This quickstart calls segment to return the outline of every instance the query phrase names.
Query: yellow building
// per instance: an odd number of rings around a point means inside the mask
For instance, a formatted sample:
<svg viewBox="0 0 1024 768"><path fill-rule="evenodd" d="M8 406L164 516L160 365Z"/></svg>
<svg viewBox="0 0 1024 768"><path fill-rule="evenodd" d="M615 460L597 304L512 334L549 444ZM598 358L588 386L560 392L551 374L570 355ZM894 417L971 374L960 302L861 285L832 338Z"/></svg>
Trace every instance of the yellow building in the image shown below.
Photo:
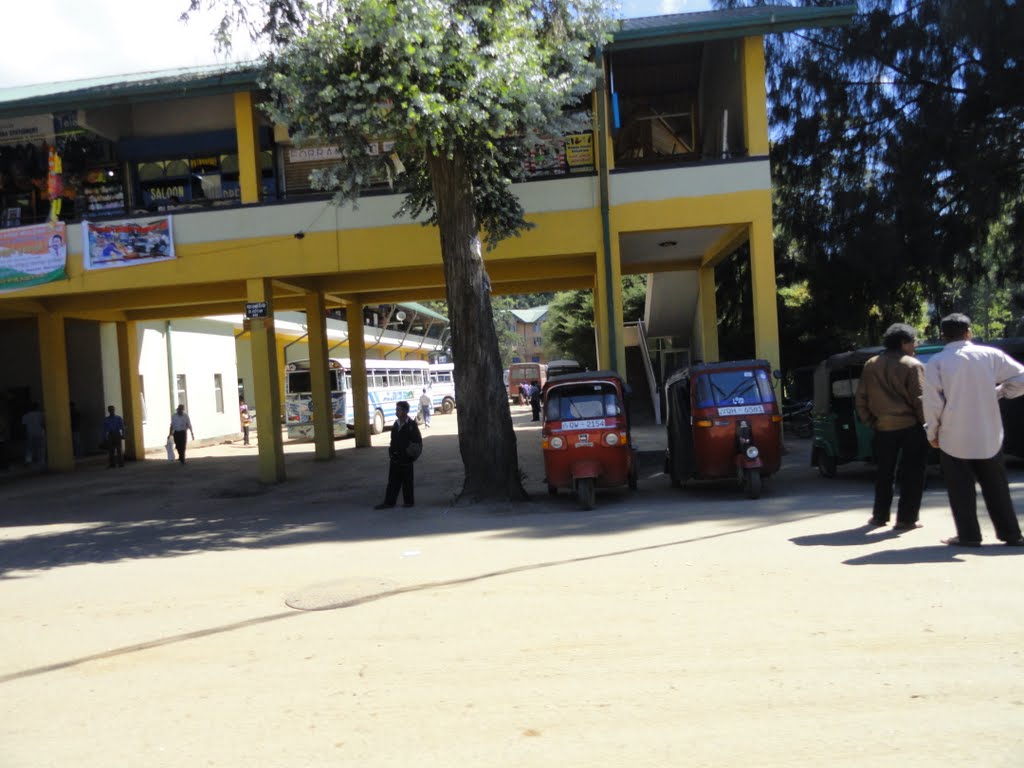
<svg viewBox="0 0 1024 768"><path fill-rule="evenodd" d="M513 352L511 362L529 362L546 363L544 352L543 324L548 312L548 306L543 306L525 309L515 309L509 310L509 314L514 318L514 332L519 340L516 348Z"/></svg>
<svg viewBox="0 0 1024 768"><path fill-rule="evenodd" d="M114 372L128 429L128 452L140 459L145 445L139 361L142 324L248 313L254 404L260 413L280 413L282 347L272 318L283 310L306 312L309 355L315 362L328 356L327 313L334 308L361 317L366 308L445 296L437 231L414 220L393 218L401 200L382 184L354 206L338 207L310 190L309 171L331 160L332 146L293 148L283 127L269 125L260 111L255 71L241 67L210 67L0 90L0 171L3 175L0 251L0 354L35 367L47 416L49 466L66 470L73 466L67 405L88 370ZM515 294L575 288L593 289L600 366L625 370L620 281L623 274L648 273L648 327L652 335L688 340L690 351L705 360L717 359L715 266L742 244L750 243L755 351L778 366L779 358L763 40L764 34L847 23L856 8L759 8L626 20L603 55L604 77L595 93L592 131L538 145L527 163L528 179L514 187L535 227L486 256L493 292ZM259 445L262 480L275 481L285 477L280 435L269 429ZM367 351L364 333L349 337L355 399L367 396L358 374ZM67 228L27 229L49 213L48 193L62 196L60 215ZM91 352L74 340L94 323L110 344ZM60 149L62 191L48 178L46 146ZM318 458L334 455L326 421L317 440ZM357 419L357 445L368 444L368 423ZM313 396L327 402L326 366ZM66 265L52 262L66 246ZM3 261L13 252L33 258Z"/></svg>

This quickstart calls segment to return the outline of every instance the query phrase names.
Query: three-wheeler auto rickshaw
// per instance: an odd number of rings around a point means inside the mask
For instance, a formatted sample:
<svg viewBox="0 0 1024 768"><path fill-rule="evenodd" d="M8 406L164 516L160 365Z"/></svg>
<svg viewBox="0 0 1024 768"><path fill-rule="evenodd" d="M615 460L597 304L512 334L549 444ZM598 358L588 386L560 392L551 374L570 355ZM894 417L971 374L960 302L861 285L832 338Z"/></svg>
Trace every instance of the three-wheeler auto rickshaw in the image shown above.
<svg viewBox="0 0 1024 768"><path fill-rule="evenodd" d="M810 466L816 466L823 477L834 478L839 465L855 461L873 461L873 429L858 419L854 399L865 362L884 351L884 347L868 347L832 355L818 365L814 375L813 438Z"/></svg>
<svg viewBox="0 0 1024 768"><path fill-rule="evenodd" d="M627 485L631 489L637 488L637 461L631 440L629 419L625 401L625 383L617 373L612 371L594 371L564 375L550 379L544 387L542 405L542 444L548 493L555 495L560 488L575 492L581 509L593 509L597 489Z"/></svg>
<svg viewBox="0 0 1024 768"><path fill-rule="evenodd" d="M750 498L759 498L763 480L778 471L781 464L781 414L773 387L771 366L766 360L744 360L731 362L697 364L674 375L666 383L668 449L666 459L666 471L677 488L690 479L718 479L735 478Z"/></svg>

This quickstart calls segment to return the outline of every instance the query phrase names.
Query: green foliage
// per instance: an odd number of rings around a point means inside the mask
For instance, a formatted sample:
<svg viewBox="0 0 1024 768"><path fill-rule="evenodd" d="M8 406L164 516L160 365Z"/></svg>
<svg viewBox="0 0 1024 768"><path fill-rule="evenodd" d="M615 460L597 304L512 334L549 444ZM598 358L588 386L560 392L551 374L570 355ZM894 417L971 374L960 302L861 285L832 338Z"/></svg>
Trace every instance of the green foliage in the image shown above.
<svg viewBox="0 0 1024 768"><path fill-rule="evenodd" d="M549 359L565 358L573 359L591 369L597 368L596 340L594 330L593 292L586 290L558 292L550 302L548 314L543 327L543 334L545 341L545 356ZM631 275L623 278L622 282L624 323L644 318L646 296L646 275Z"/></svg>
<svg viewBox="0 0 1024 768"><path fill-rule="evenodd" d="M341 148L342 159L313 177L315 187L334 191L338 200L355 200L371 179L384 174L407 195L401 213L425 217L427 223L437 223L428 158L464 156L468 163L477 217L490 247L527 227L521 206L509 187L522 171L523 145L537 135L556 135L580 129L589 118L576 107L592 91L597 73L591 60L594 47L606 39L610 22L603 0L436 2L428 0L332 0L316 3L299 0L262 0L260 18L254 21L249 0L224 0L226 24L247 23L252 33L272 43L264 77L272 98L265 105L272 118L289 126L296 141L328 142ZM369 142L395 141L391 156L369 154Z"/></svg>
<svg viewBox="0 0 1024 768"><path fill-rule="evenodd" d="M1024 93L1019 76L1024 66L1024 4L1010 0L858 0L859 15L849 27L768 36L766 46L775 200L777 274L782 287L805 284L812 300L797 302L784 292L780 318L785 365L801 364L823 344L832 348L877 342L889 322L921 320L921 306L928 306L930 321L951 311L966 311L978 290L1010 311L1021 307L1003 294L982 289L985 284L1019 286L1024 268L1024 222ZM760 0L719 0L718 7L764 5ZM998 249L986 246L998 230L1007 233ZM787 4L822 6L821 0L806 0Z"/></svg>

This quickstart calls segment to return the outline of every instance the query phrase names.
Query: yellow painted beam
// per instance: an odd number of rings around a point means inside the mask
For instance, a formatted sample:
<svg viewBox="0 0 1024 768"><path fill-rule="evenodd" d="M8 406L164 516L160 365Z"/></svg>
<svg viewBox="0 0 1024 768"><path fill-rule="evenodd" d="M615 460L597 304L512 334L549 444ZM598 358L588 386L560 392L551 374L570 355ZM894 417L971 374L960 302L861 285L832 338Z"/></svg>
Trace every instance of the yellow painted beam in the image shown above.
<svg viewBox="0 0 1024 768"><path fill-rule="evenodd" d="M142 288L113 292L102 292L55 297L48 301L56 312L77 316L82 312L97 311L167 308L193 304L232 301L242 310L246 301L245 284L237 279L229 282L188 285L172 285Z"/></svg>
<svg viewBox="0 0 1024 768"><path fill-rule="evenodd" d="M74 469L73 443L70 416L70 395L67 358L65 316L53 313L38 315L38 326L42 392L42 403L46 425L46 464L48 469L56 471L70 471Z"/></svg>
<svg viewBox="0 0 1024 768"><path fill-rule="evenodd" d="M621 271L622 275L643 274L649 274L663 272L694 271L700 268L700 259L683 258L681 259L641 261L622 264Z"/></svg>
<svg viewBox="0 0 1024 768"><path fill-rule="evenodd" d="M699 274L699 285L698 308L701 324L702 359L706 362L718 362L720 357L717 323L717 309L715 271L713 266L700 267Z"/></svg>
<svg viewBox="0 0 1024 768"><path fill-rule="evenodd" d="M504 282L492 284L492 294L499 295L512 295L554 291L579 290L589 290L594 288L594 275L589 276L567 277L552 279L540 279Z"/></svg>
<svg viewBox="0 0 1024 768"><path fill-rule="evenodd" d="M721 237L704 252L700 261L701 266L716 266L748 240L749 234L748 225L735 225L730 227L728 232Z"/></svg>
<svg viewBox="0 0 1024 768"><path fill-rule="evenodd" d="M755 347L757 357L768 360L774 369L780 369L780 348L777 309L777 295L771 214L770 209L765 216L755 219L750 226L750 251Z"/></svg>
<svg viewBox="0 0 1024 768"><path fill-rule="evenodd" d="M306 296L305 312L307 319L308 339L313 409L315 459L323 461L329 460L335 457L333 406L331 394L326 325L326 311L323 295L319 293L311 293Z"/></svg>
<svg viewBox="0 0 1024 768"><path fill-rule="evenodd" d="M742 85L744 137L749 156L754 157L762 157L769 155L769 138L767 114L766 75L763 45L763 37L756 36L743 38L743 74Z"/></svg>
<svg viewBox="0 0 1024 768"><path fill-rule="evenodd" d="M368 413L368 388L366 378L366 346L363 332L350 333L348 341L351 372L351 388L348 394L352 399L355 435L355 447L360 448L371 447L370 427ZM363 304L355 303L349 305L346 311L347 322L350 328L354 325L362 331Z"/></svg>
<svg viewBox="0 0 1024 768"><path fill-rule="evenodd" d="M241 202L247 204L260 202L262 193L260 152L257 122L252 92L235 92L234 97L235 125L237 142L239 178Z"/></svg>
<svg viewBox="0 0 1024 768"><path fill-rule="evenodd" d="M271 282L265 279L249 279L246 284L248 301L253 302L268 302L268 317L253 319L250 327L256 413L259 422L257 426L260 480L266 483L282 482L285 478L283 444L280 425L281 403L281 371L279 366L273 316L273 294Z"/></svg>
<svg viewBox="0 0 1024 768"><path fill-rule="evenodd" d="M619 205L612 209L616 230L620 232L636 232L683 228L713 227L727 225L744 225L761 215L766 205L771 206L771 190L751 190L742 192L677 199L644 201Z"/></svg>
<svg viewBox="0 0 1024 768"><path fill-rule="evenodd" d="M141 462L145 457L141 383L139 373L140 348L137 325L133 322L119 322L115 325L118 353L120 386L122 397L122 416L125 426L124 457Z"/></svg>
<svg viewBox="0 0 1024 768"><path fill-rule="evenodd" d="M438 287L417 289L405 289L396 291L366 292L344 296L346 304L354 303L369 306L377 304L389 304L412 301L431 300L442 300L446 298L446 289L442 286Z"/></svg>

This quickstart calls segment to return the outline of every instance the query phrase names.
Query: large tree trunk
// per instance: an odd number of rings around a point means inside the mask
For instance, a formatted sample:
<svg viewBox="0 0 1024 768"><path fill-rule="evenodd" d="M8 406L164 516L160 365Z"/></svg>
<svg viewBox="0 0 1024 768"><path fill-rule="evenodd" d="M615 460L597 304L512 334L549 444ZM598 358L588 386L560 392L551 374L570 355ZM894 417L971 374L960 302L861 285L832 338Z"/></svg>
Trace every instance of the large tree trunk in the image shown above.
<svg viewBox="0 0 1024 768"><path fill-rule="evenodd" d="M446 284L453 355L460 451L465 472L464 486L460 498L472 502L488 499L521 500L527 498L522 486L516 445L490 302L490 282L484 265L474 204L472 184L462 154L452 157L434 156L428 157L436 208Z"/></svg>

